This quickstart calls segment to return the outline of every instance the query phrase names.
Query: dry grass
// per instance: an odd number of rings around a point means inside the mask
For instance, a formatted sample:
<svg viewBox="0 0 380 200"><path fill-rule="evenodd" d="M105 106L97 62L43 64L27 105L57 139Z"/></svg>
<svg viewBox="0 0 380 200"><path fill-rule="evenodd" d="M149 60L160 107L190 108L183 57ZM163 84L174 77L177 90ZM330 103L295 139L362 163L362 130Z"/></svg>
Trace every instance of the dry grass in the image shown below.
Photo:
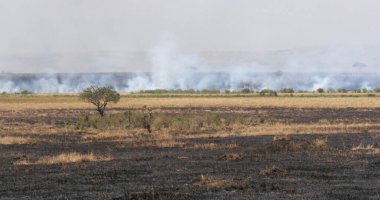
<svg viewBox="0 0 380 200"><path fill-rule="evenodd" d="M240 147L235 143L229 144L224 144L208 143L195 143L190 146L190 148L205 150L209 150L222 149L228 149Z"/></svg>
<svg viewBox="0 0 380 200"><path fill-rule="evenodd" d="M357 152L365 152L371 154L380 154L380 147L373 144L369 144L365 146L366 145L361 144L357 146L352 148L352 151Z"/></svg>
<svg viewBox="0 0 380 200"><path fill-rule="evenodd" d="M84 140L94 141L109 140L117 140L119 141L131 139L138 138L138 131L134 131L118 130L105 130L107 131L103 131L93 134L94 133L83 135L82 138Z"/></svg>
<svg viewBox="0 0 380 200"><path fill-rule="evenodd" d="M285 169L280 167L274 166L270 167L267 167L260 170L260 174L265 176L274 175L279 175L284 176L288 175L288 171Z"/></svg>
<svg viewBox="0 0 380 200"><path fill-rule="evenodd" d="M85 162L106 161L112 160L112 158L110 157L96 156L92 153L86 154L81 154L74 152L70 153L64 153L54 156L45 156L41 158L36 161L36 164L62 164L66 163Z"/></svg>
<svg viewBox="0 0 380 200"><path fill-rule="evenodd" d="M287 135L276 135L273 137L273 141L287 141L291 140L291 136Z"/></svg>
<svg viewBox="0 0 380 200"><path fill-rule="evenodd" d="M189 97L169 98L145 97L127 98L123 97L118 104L108 106L111 108L119 108L136 107L140 108L145 105L152 107L160 107L164 106L169 107L286 107L309 108L345 108L349 107L362 108L371 108L380 107L380 98L356 97L330 97L326 98L322 97L211 97L201 97L193 98ZM4 97L0 98L0 110L19 110L42 109L74 109L93 108L93 106L85 102L81 102L79 98L75 97L46 97L37 96L33 97Z"/></svg>
<svg viewBox="0 0 380 200"><path fill-rule="evenodd" d="M5 145L22 144L31 144L36 143L42 141L40 140L28 137L16 137L10 136L6 136L4 137L0 137L0 143L1 145Z"/></svg>
<svg viewBox="0 0 380 200"><path fill-rule="evenodd" d="M33 163L30 162L25 160L21 160L14 163L14 165L20 165L41 164L46 165L57 164L73 163L84 162L88 162L107 161L112 160L112 157L106 156L108 157L100 156L96 156L92 153L88 154L82 154L74 152L70 152L72 153L63 153L58 155L52 156L46 156L42 157L35 162Z"/></svg>
<svg viewBox="0 0 380 200"><path fill-rule="evenodd" d="M200 187L205 187L209 189L214 188L224 188L229 186L233 184L234 183L232 180L218 179L217 179L210 175L204 175L202 174L199 179L192 185Z"/></svg>
<svg viewBox="0 0 380 200"><path fill-rule="evenodd" d="M143 148L144 147L152 147L169 148L175 148L184 147L186 143L175 140L146 140L148 141L143 141L135 142L131 143L130 146Z"/></svg>
<svg viewBox="0 0 380 200"><path fill-rule="evenodd" d="M273 141L266 144L262 147L253 148L253 152L261 154L274 153L279 153L300 152L307 152L320 151L324 151L329 149L329 145L325 139L314 139L316 140L308 141L300 141L284 140L286 141L281 140Z"/></svg>
<svg viewBox="0 0 380 200"><path fill-rule="evenodd" d="M327 149L329 147L327 141L327 139L316 139L312 141L312 144L315 148L320 149Z"/></svg>
<svg viewBox="0 0 380 200"><path fill-rule="evenodd" d="M238 147L237 144L198 143L192 144L185 144L181 141L188 139L205 138L213 137L217 138L239 136L251 136L274 135L274 141L291 141L292 135L295 134L329 134L352 133L364 133L379 132L379 126L376 124L370 124L366 123L360 124L288 124L275 123L277 124L265 124L257 126L243 127L245 126L235 127L231 130L218 130L202 133L202 130L196 134L190 134L185 131L167 131L163 130L149 134L145 129L137 130L107 130L103 131L97 130L89 130L92 132L86 133L82 136L82 139L88 142L93 141L100 141L107 140L127 142L129 146L139 147L182 147L206 150L211 150L224 148L229 149ZM327 146L326 140L319 140L308 142L315 148L320 149Z"/></svg>
<svg viewBox="0 0 380 200"><path fill-rule="evenodd" d="M179 139L206 138L213 137L218 138L238 136L258 136L271 135L275 136L273 140L282 140L286 141L291 139L291 135L298 134L331 134L354 133L380 133L380 126L377 124L359 123L361 124L345 124L341 123L337 124L291 124L277 123L275 124L265 124L257 126L235 126L230 130L217 130L210 132L205 133L189 134L182 130L181 133L176 135Z"/></svg>
<svg viewBox="0 0 380 200"><path fill-rule="evenodd" d="M230 161L241 160L243 158L242 154L238 153L228 153L219 158L219 160Z"/></svg>
<svg viewBox="0 0 380 200"><path fill-rule="evenodd" d="M180 141L180 140L177 136L164 131L159 133L147 133L146 130L135 130L131 131L115 130L108 130L106 131L102 131L98 133L93 134L86 134L81 138L87 141L95 141L110 140L115 141L124 142L123 147L137 147L141 148L148 147L175 148L180 147L184 147L185 143Z"/></svg>

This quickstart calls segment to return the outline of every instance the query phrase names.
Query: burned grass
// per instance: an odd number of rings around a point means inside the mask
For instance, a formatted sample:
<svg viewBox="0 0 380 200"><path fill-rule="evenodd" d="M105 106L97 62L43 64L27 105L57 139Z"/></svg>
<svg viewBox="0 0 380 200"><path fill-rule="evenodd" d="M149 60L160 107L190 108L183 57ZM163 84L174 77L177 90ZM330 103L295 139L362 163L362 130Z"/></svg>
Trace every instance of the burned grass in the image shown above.
<svg viewBox="0 0 380 200"><path fill-rule="evenodd" d="M280 167L274 166L270 166L272 167L266 167L262 169L260 169L260 175L268 176L275 175L285 176L288 175L288 170L285 169Z"/></svg>
<svg viewBox="0 0 380 200"><path fill-rule="evenodd" d="M241 102L229 107L230 101L223 106L217 106L217 102L206 102L204 106L195 107L196 102L187 107L185 98L181 104L173 100L174 107L160 107L157 102L152 106L151 133L138 122L129 121L129 116L125 114L131 109L122 106L110 109L104 123L97 121L91 108L75 109L67 109L63 106L38 110L34 107L12 111L0 111L1 137L6 142L0 143L0 176L0 197L7 199L21 199L27 197L33 199L221 199L247 199L251 198L266 199L327 199L331 198L374 199L378 198L380 170L378 148L380 141L379 134L380 110L376 108L334 108L254 107L253 103ZM136 119L143 119L142 109L136 107L131 110ZM88 121L89 126L77 127L78 121L83 120L86 114L90 117ZM41 100L41 105L51 100ZM61 100L52 103L57 106ZM164 104L170 100L163 99Z"/></svg>
<svg viewBox="0 0 380 200"><path fill-rule="evenodd" d="M222 156L218 158L218 160L227 161L237 161L243 159L243 155L240 153L229 153L225 154Z"/></svg>
<svg viewBox="0 0 380 200"><path fill-rule="evenodd" d="M264 154L268 154L279 153L283 154L295 152L308 152L325 151L329 150L329 146L326 140L322 139L315 139L311 141L284 140L276 140L266 143L264 146L260 147L254 147L253 150L254 153Z"/></svg>

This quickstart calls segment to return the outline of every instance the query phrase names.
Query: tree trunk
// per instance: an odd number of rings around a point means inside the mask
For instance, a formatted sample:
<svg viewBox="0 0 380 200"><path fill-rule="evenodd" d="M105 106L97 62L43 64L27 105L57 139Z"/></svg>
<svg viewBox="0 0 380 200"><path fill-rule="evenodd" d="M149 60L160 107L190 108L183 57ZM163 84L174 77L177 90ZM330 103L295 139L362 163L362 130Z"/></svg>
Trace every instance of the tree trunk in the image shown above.
<svg viewBox="0 0 380 200"><path fill-rule="evenodd" d="M104 117L105 112L104 109L98 107L97 110L101 117Z"/></svg>

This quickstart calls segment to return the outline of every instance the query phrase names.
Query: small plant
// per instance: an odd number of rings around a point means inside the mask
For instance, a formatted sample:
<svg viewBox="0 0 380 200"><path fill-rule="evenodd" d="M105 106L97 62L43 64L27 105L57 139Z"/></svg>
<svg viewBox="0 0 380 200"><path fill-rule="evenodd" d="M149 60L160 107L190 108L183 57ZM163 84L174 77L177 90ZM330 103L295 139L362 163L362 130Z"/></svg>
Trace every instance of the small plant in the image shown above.
<svg viewBox="0 0 380 200"><path fill-rule="evenodd" d="M261 124L265 123L266 119L265 121L265 117L261 116L260 115L259 121Z"/></svg>
<svg viewBox="0 0 380 200"><path fill-rule="evenodd" d="M105 114L105 109L109 102L116 103L120 100L120 94L116 92L113 88L114 87L103 87L91 86L91 87L84 89L82 93L80 93L80 98L84 101L91 103L96 106L96 109L102 118Z"/></svg>
<svg viewBox="0 0 380 200"><path fill-rule="evenodd" d="M152 132L152 128L151 125L153 120L153 116L151 108L150 110L147 106L144 106L143 109L144 109L143 114L144 114L143 119L143 125L146 130L150 133Z"/></svg>

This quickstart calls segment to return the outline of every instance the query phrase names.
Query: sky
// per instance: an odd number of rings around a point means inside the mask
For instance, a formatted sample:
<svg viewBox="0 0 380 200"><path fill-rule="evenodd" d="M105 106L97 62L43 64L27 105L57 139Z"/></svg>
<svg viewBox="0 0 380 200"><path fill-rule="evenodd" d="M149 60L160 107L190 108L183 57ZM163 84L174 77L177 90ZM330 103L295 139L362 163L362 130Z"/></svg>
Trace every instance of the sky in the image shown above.
<svg viewBox="0 0 380 200"><path fill-rule="evenodd" d="M349 67L339 67L340 71L351 70L351 63L355 61L363 62L368 66L366 70L375 71L379 62L377 55L380 45L380 27L378 23L380 16L380 0L253 0L82 0L0 0L0 71L21 73L68 72L108 72L149 71L152 64L149 53L158 49L172 48L181 54L196 55L207 62L216 63L213 70L218 70L218 66L226 68L233 67L231 60L237 63L246 60L260 63L262 70L275 67L287 69L294 65L299 69L301 65L307 65L314 70L322 63L322 68L327 69L332 65L344 65ZM226 57L230 57L225 65Z"/></svg>

